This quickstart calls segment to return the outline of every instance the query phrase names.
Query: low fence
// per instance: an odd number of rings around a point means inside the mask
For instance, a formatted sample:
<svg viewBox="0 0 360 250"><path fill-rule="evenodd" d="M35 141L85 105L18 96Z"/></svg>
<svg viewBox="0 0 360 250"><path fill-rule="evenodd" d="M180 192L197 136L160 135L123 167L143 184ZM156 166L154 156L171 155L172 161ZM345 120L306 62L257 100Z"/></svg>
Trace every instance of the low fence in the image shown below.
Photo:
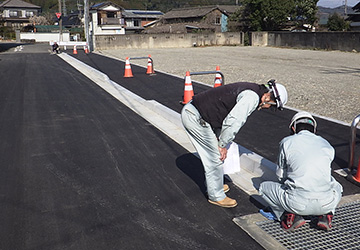
<svg viewBox="0 0 360 250"><path fill-rule="evenodd" d="M305 48L310 48L330 50L351 51L360 51L360 32L252 32L251 37L251 46L267 46L282 47Z"/></svg>
<svg viewBox="0 0 360 250"><path fill-rule="evenodd" d="M95 35L95 49L103 50L108 49L142 48L162 48L185 47L203 46L226 45L244 45L244 35L240 32L227 32L223 33L195 34L191 33L181 34L141 34L119 35Z"/></svg>
<svg viewBox="0 0 360 250"><path fill-rule="evenodd" d="M109 49L144 48L164 48L185 47L204 46L227 45L229 46L244 45L244 33L240 32L226 32L222 33L196 34L189 33L183 34L133 34L125 35L121 34L117 35L96 35L95 40L94 49L104 50ZM250 36L250 45L255 46L262 46L285 47L319 49L349 51L360 51L360 32L282 32L252 32ZM59 33L26 33L22 32L17 35L17 39L24 41L29 40L37 42L59 41ZM69 33L63 33L62 41L66 42L70 41Z"/></svg>
<svg viewBox="0 0 360 250"><path fill-rule="evenodd" d="M21 32L19 33L20 37L19 36L20 41L30 40L34 40L36 42L42 42L57 41L61 40L58 38L60 38L59 33L51 33L33 32ZM62 35L62 41L70 41L70 33L68 32L63 32Z"/></svg>

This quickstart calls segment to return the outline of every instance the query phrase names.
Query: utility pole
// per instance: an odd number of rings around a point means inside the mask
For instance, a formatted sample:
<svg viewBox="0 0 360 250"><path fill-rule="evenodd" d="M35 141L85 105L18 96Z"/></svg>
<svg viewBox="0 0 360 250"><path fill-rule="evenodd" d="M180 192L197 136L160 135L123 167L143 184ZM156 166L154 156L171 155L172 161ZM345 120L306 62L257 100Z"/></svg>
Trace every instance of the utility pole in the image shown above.
<svg viewBox="0 0 360 250"><path fill-rule="evenodd" d="M347 15L347 0L345 0L344 8L345 18Z"/></svg>
<svg viewBox="0 0 360 250"><path fill-rule="evenodd" d="M58 6L59 4L58 9L60 14L61 13L60 17L59 18L59 42L63 41L62 40L62 9L61 0L58 0Z"/></svg>
<svg viewBox="0 0 360 250"><path fill-rule="evenodd" d="M89 0L84 0L84 26L85 32L86 42L89 46L89 50L92 51L93 47L91 43L90 45L90 41L89 26Z"/></svg>

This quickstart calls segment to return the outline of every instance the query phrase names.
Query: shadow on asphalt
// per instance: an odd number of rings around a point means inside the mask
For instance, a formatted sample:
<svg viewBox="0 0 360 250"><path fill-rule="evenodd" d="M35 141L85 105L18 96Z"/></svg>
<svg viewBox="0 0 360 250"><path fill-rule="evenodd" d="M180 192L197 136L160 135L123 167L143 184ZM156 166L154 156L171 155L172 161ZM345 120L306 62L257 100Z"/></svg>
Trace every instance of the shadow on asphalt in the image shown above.
<svg viewBox="0 0 360 250"><path fill-rule="evenodd" d="M0 42L0 53L3 52L4 52L12 48L16 47L20 45L24 45L26 44L14 43L10 43Z"/></svg>
<svg viewBox="0 0 360 250"><path fill-rule="evenodd" d="M197 184L199 188L204 195L205 196L207 196L206 191L205 181L204 170L201 161L195 156L191 153L190 153L179 156L176 160L176 164L179 169L190 178Z"/></svg>

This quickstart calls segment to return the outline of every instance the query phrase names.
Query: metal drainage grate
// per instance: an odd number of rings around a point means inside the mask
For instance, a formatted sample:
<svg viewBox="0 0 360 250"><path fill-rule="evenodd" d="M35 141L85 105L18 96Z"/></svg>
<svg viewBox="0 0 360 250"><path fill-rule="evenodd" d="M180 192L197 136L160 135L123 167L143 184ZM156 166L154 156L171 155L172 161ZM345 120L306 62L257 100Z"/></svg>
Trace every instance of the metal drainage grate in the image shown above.
<svg viewBox="0 0 360 250"><path fill-rule="evenodd" d="M312 225L308 223L293 232L287 232L281 229L279 223L270 220L258 222L256 224L267 233L274 238L287 249L292 250L307 249L305 250L314 249L319 250L342 249L340 250L360 249L360 201L354 201L356 202L347 203L337 208L333 221L333 228L328 232L323 231L316 228Z"/></svg>

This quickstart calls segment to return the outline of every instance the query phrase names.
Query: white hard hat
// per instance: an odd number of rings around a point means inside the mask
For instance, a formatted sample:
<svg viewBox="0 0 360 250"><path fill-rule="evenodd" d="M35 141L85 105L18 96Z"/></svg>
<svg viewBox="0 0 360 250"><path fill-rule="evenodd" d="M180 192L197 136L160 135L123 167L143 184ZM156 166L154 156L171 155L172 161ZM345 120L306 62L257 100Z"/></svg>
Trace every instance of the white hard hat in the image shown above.
<svg viewBox="0 0 360 250"><path fill-rule="evenodd" d="M291 120L289 127L290 129L294 126L296 130L296 124L300 123L304 123L312 125L314 128L314 132L316 131L317 123L316 121L310 113L305 111L301 111L301 112L296 113Z"/></svg>
<svg viewBox="0 0 360 250"><path fill-rule="evenodd" d="M286 88L282 84L278 83L275 83L275 80L271 80L268 82L270 93L271 91L274 95L277 106L278 109L282 110L284 105L286 104L288 100L288 96Z"/></svg>
<svg viewBox="0 0 360 250"><path fill-rule="evenodd" d="M277 83L273 88L274 88L274 95L276 100L277 106L278 109L282 109L284 104L286 104L288 100L288 96L286 88L281 84Z"/></svg>

